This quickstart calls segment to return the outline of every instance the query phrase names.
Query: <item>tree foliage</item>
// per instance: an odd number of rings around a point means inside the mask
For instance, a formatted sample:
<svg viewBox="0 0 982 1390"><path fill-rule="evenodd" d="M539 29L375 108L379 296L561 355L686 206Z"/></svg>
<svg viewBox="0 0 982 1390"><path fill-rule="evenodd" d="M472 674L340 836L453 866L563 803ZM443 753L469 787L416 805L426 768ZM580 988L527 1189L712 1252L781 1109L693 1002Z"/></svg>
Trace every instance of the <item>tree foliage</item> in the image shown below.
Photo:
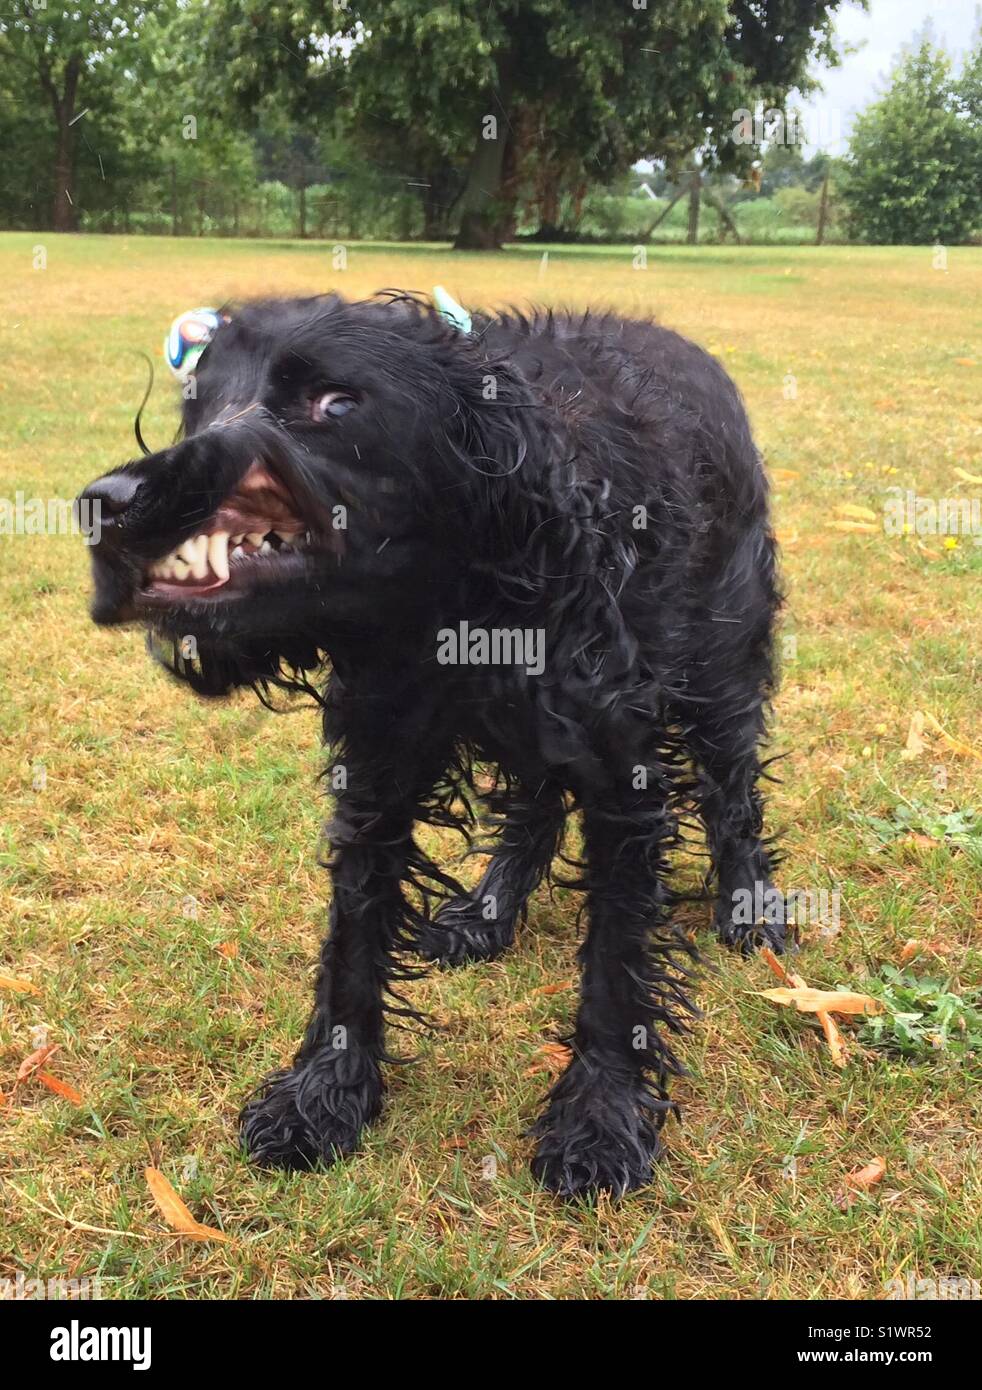
<svg viewBox="0 0 982 1390"><path fill-rule="evenodd" d="M894 70L887 92L856 119L850 146L849 175L845 190L852 231L866 240L880 244L962 242L982 227L982 42L969 57L960 80L954 77L950 59L925 36L913 50L906 52Z"/></svg>
<svg viewBox="0 0 982 1390"><path fill-rule="evenodd" d="M278 91L297 113L313 116L338 108L365 154L408 183L434 187L455 206L459 245L494 246L511 231L522 199L538 201L546 223L560 196L622 172L641 156L658 156L678 165L695 147L722 167L738 167L749 153L731 139L737 109L762 101L779 105L793 85L807 91L811 60L835 61L831 21L839 0L676 0L670 8L653 0L579 0L441 0L349 0L341 6L314 0L267 4L260 0L233 0L210 7L229 85L243 103Z"/></svg>

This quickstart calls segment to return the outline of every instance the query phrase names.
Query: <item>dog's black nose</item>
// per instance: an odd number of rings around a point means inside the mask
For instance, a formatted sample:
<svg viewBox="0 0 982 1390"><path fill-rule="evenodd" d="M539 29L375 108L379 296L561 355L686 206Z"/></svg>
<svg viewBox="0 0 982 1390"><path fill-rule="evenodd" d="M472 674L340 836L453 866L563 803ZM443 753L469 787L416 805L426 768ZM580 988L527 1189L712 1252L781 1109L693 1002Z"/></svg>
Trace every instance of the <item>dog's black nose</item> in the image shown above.
<svg viewBox="0 0 982 1390"><path fill-rule="evenodd" d="M110 473L90 484L81 494L79 500L96 505L111 517L116 517L130 506L140 486L140 480L131 475L119 473Z"/></svg>

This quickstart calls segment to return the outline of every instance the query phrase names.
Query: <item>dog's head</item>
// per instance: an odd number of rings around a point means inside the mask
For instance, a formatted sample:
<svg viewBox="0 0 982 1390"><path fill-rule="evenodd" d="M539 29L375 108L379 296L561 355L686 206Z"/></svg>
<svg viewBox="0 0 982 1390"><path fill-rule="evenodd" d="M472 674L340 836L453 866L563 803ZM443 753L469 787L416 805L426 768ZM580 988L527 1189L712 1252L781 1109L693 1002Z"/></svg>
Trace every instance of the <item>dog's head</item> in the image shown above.
<svg viewBox="0 0 982 1390"><path fill-rule="evenodd" d="M177 443L106 474L88 487L81 499L99 512L98 543L92 546L95 592L92 613L96 623L144 622L158 657L203 694L222 695L234 687L315 668L335 644L411 632L437 611L453 607L455 592L480 570L490 574L522 545L529 521L513 478L528 452L533 400L519 373L487 353L479 336L461 333L427 305L405 295L387 295L356 304L330 297L259 301L223 311L221 325L198 363Z"/></svg>

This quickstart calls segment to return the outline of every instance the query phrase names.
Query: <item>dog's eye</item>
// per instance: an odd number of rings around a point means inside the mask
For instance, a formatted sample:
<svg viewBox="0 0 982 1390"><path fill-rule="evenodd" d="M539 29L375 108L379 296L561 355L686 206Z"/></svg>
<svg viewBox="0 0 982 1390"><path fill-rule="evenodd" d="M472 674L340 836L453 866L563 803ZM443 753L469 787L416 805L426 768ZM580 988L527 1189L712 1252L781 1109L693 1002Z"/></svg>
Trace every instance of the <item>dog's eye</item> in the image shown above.
<svg viewBox="0 0 982 1390"><path fill-rule="evenodd" d="M311 402L311 418L316 422L322 422L334 418L338 418L346 414L355 407L357 402L353 396L343 391L336 390L326 392L313 398Z"/></svg>

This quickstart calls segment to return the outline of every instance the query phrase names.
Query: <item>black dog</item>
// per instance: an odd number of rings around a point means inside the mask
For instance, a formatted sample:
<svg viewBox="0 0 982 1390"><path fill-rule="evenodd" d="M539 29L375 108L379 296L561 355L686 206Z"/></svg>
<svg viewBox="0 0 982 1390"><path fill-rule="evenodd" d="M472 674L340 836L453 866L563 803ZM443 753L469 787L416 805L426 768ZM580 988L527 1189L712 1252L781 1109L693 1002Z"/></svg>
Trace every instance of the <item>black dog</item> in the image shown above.
<svg viewBox="0 0 982 1390"><path fill-rule="evenodd" d="M777 600L765 477L736 388L713 358L669 330L608 315L477 316L466 334L415 297L393 293L355 304L334 297L256 302L231 310L201 360L176 445L100 478L83 495L102 510L102 539L94 549L96 622L144 621L157 655L198 693L219 697L242 685L318 690L337 807L331 828L333 899L312 1016L293 1068L270 1077L241 1115L244 1144L260 1164L305 1168L352 1151L382 1105L385 1022L417 1017L401 991L414 953L451 963L492 959L509 945L530 894L550 868L570 809L582 812L588 919L572 1059L535 1126L537 1177L560 1193L631 1189L649 1180L677 1060L666 1038L685 1029L694 945L671 921L667 857L691 811L705 822L718 894L716 926L724 939L748 949L764 937L780 950L784 923L748 920L733 904L770 889L770 860L762 842L759 748L770 687L772 630ZM413 839L414 821L461 826L472 817L475 763L500 769L488 800L500 826L497 850L478 888L469 895L429 859Z"/></svg>

